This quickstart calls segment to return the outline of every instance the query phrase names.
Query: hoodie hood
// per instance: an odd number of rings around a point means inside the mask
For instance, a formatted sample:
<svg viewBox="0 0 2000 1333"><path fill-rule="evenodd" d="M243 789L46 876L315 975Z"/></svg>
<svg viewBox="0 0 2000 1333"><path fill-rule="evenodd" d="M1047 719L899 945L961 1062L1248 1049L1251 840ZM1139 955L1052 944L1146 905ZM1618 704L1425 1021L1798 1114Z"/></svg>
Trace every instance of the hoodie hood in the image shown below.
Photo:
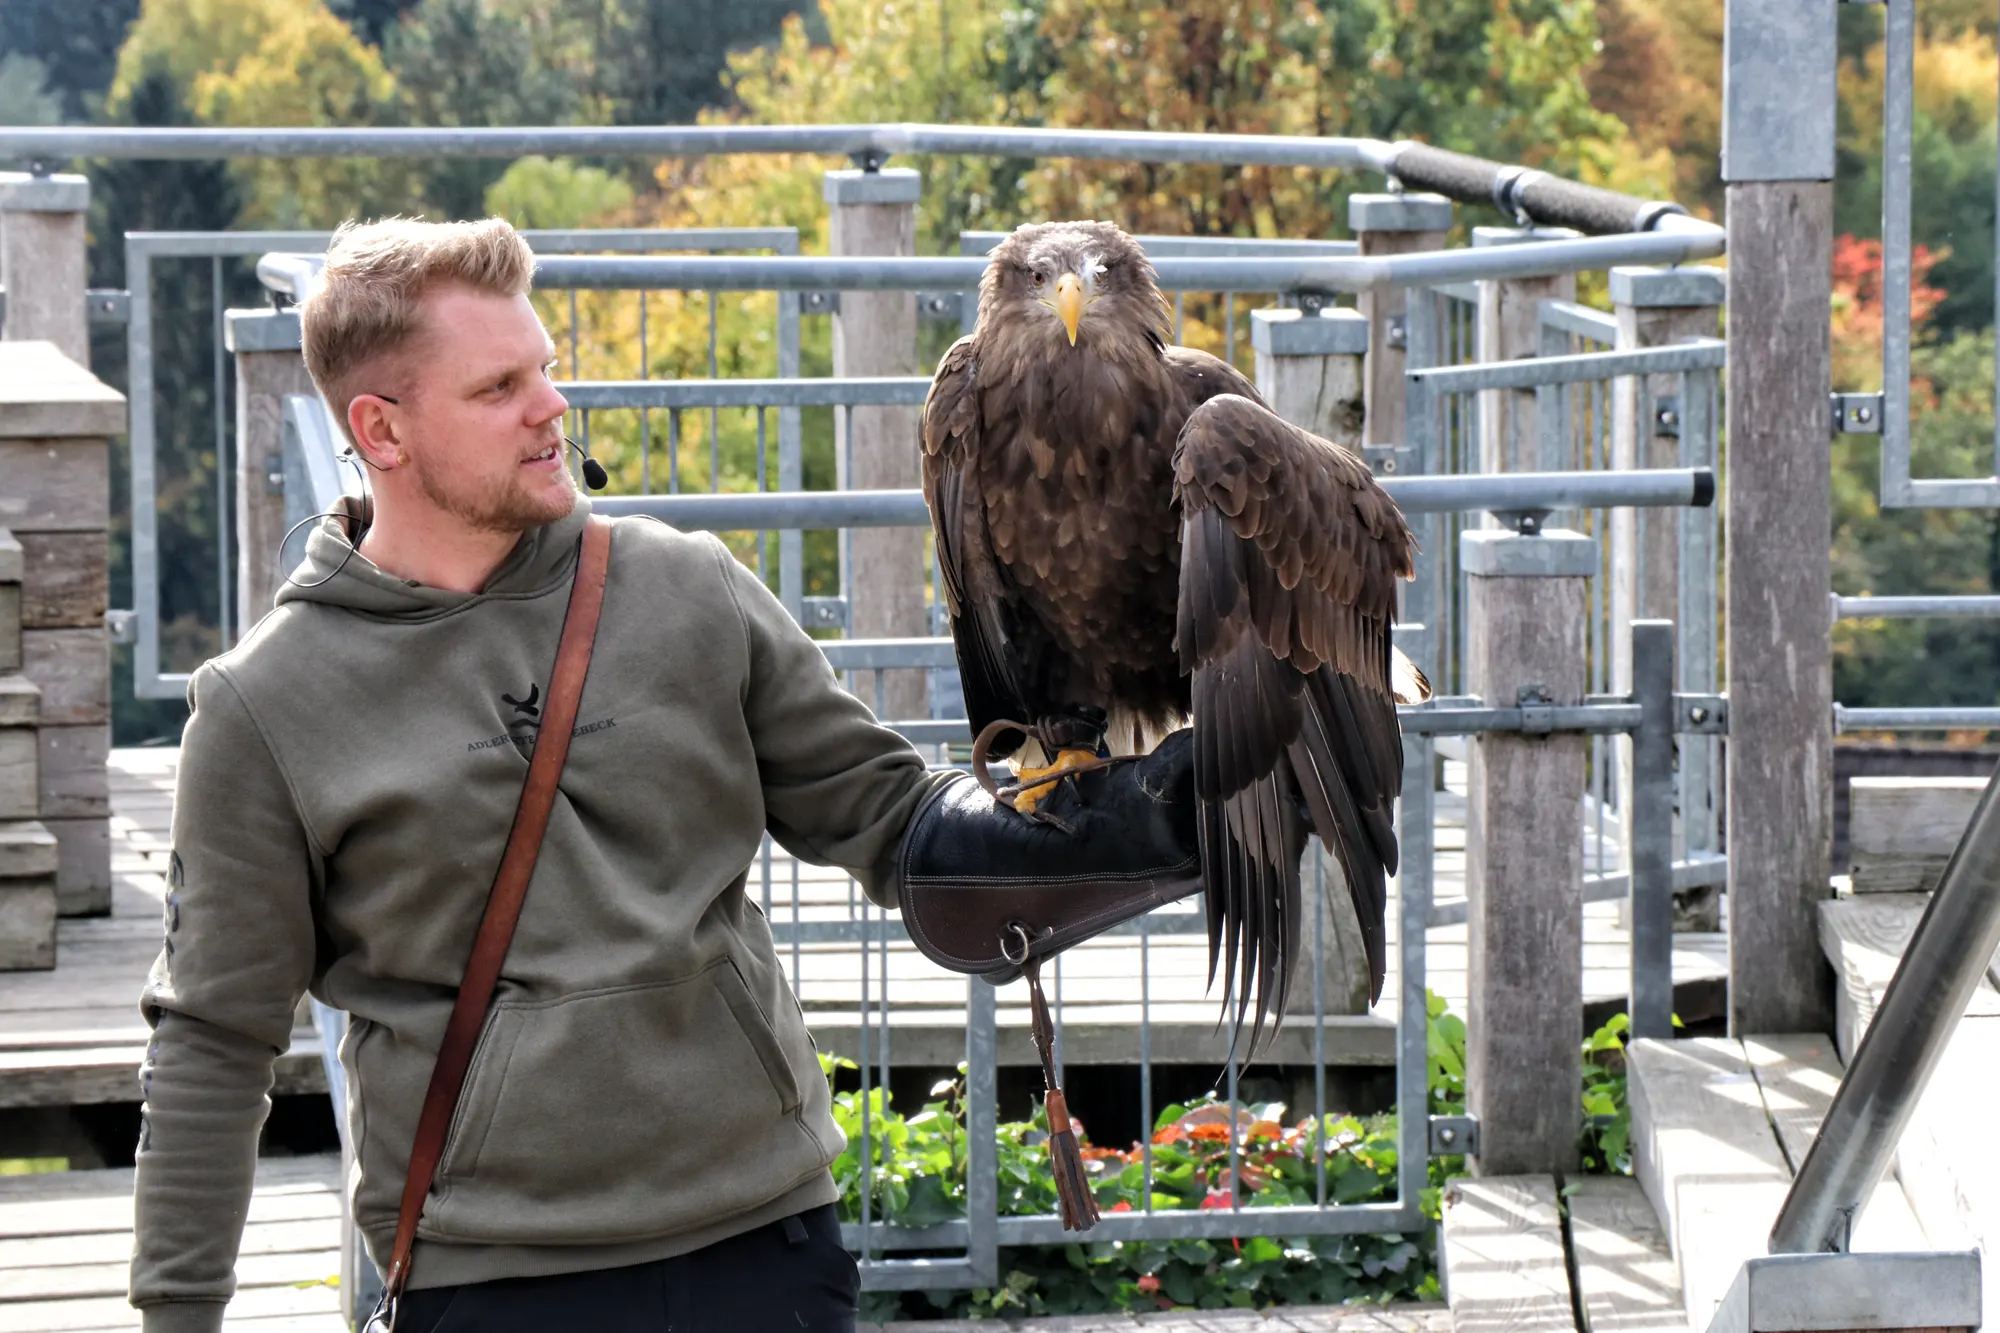
<svg viewBox="0 0 2000 1333"><path fill-rule="evenodd" d="M388 574L354 549L354 534L362 532L350 497L335 515L324 517L309 533L304 560L281 585L274 600L279 607L293 602L319 603L377 617L419 620L445 615L486 599L537 595L568 576L576 559L582 532L592 509L588 498L580 495L567 516L524 533L481 592L464 593L437 588Z"/></svg>

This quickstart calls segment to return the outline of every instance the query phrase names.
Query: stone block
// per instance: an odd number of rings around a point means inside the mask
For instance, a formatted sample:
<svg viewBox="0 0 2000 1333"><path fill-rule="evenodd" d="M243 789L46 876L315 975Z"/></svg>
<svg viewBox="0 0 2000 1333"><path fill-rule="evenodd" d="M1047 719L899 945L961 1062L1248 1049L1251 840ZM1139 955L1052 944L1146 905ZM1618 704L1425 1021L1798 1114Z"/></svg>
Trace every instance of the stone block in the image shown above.
<svg viewBox="0 0 2000 1333"><path fill-rule="evenodd" d="M108 634L100 629L28 629L23 631L23 674L42 689L40 722L45 726L65 726L108 723L110 714L110 662Z"/></svg>
<svg viewBox="0 0 2000 1333"><path fill-rule="evenodd" d="M20 532L18 539L24 554L25 575L20 585L21 623L25 630L56 628L102 628L108 603L108 537L104 529L69 532Z"/></svg>
<svg viewBox="0 0 2000 1333"><path fill-rule="evenodd" d="M57 874L60 869L57 837L38 820L0 821L0 881Z"/></svg>
<svg viewBox="0 0 2000 1333"><path fill-rule="evenodd" d="M127 422L125 397L98 379L49 341L9 341L0 347L0 437L21 438L90 437L104 438L124 434ZM78 319L82 313L80 287Z"/></svg>
<svg viewBox="0 0 2000 1333"><path fill-rule="evenodd" d="M0 490L0 525L16 532L89 531L106 529L109 522L109 451L105 438L7 438L0 434L0 476L6 479Z"/></svg>
<svg viewBox="0 0 2000 1333"><path fill-rule="evenodd" d="M58 913L65 917L100 916L110 914L112 902L109 820L102 817L82 818L51 818L41 821L56 842Z"/></svg>
<svg viewBox="0 0 2000 1333"><path fill-rule="evenodd" d="M0 880L0 971L51 970L56 966L57 926L57 896L55 875Z"/></svg>
<svg viewBox="0 0 2000 1333"><path fill-rule="evenodd" d="M36 731L39 772L40 816L46 819L101 818L109 815L108 770L109 727L100 724L79 726L42 726Z"/></svg>
<svg viewBox="0 0 2000 1333"><path fill-rule="evenodd" d="M31 726L0 727L0 820L28 820L36 818L40 811L39 760L37 729Z"/></svg>

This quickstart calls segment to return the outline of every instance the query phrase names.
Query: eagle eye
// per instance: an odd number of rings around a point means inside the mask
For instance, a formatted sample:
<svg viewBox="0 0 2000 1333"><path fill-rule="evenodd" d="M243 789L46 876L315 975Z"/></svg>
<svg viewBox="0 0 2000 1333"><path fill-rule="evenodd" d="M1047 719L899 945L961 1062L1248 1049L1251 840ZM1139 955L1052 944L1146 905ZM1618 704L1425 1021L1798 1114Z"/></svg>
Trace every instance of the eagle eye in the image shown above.
<svg viewBox="0 0 2000 1333"><path fill-rule="evenodd" d="M1045 284L1045 273L1038 269L1033 272L1032 279L1035 285L1039 287Z"/></svg>

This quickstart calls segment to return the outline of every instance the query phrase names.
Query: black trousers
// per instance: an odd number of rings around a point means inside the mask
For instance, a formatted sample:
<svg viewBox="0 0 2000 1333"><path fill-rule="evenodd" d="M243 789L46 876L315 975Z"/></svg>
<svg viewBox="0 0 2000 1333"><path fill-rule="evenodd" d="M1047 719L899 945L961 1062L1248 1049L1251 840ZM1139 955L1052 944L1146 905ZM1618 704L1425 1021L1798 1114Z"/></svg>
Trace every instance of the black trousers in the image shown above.
<svg viewBox="0 0 2000 1333"><path fill-rule="evenodd" d="M835 1207L829 1204L681 1256L633 1266L546 1277L517 1278L406 1292L397 1322L397 1333L753 1333L855 1333L859 1284L858 1268L842 1245Z"/></svg>

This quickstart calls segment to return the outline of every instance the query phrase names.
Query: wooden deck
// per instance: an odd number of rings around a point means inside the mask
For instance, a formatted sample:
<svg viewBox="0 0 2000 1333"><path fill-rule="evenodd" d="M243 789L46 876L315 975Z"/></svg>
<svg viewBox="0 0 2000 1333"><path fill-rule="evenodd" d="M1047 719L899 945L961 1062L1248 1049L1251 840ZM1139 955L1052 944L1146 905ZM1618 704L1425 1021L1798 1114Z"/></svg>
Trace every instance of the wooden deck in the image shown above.
<svg viewBox="0 0 2000 1333"><path fill-rule="evenodd" d="M165 747L116 750L111 760L114 903L111 917L62 922L57 969L43 973L0 973L0 1107L135 1102L136 1072L148 1033L135 1007L140 987L157 951L177 750ZM1142 970L1151 1007L1150 1046L1156 1063L1216 1063L1223 1056L1214 1003L1205 995L1206 951L1202 935L1103 938L1065 954L1058 971L1065 1060L1077 1064L1136 1064L1138 1057ZM780 947L821 1048L854 1057L860 1048L862 1002L879 1015L887 974L887 1059L895 1066L950 1066L963 1059L965 981L935 968L906 944L871 951L865 984L859 948L851 943ZM770 901L773 920L846 920L858 895L844 875L792 862L779 851L770 860ZM1613 902L1585 909L1585 999L1603 1002L1624 993L1628 944ZM1386 1066L1394 1063L1393 1028L1386 1014L1329 1019L1324 1050L1329 1065ZM1437 894L1440 903L1463 897L1463 766L1450 763L1439 803ZM1459 1012L1465 1010L1466 926L1433 927L1427 941L1428 984ZM305 1024L279 1065L276 1092L302 1093L324 1090L317 1035ZM1000 991L1000 1056L1005 1064L1032 1065L1024 988L1015 985ZM1681 936L1675 962L1676 983L1718 978L1727 972L1722 936ZM1273 1058L1282 1064L1311 1063L1311 1023L1288 1027ZM869 1037L874 1060L883 1059L880 1019ZM762 867L756 867L750 892L763 896ZM1395 907L1389 916L1394 959Z"/></svg>
<svg viewBox="0 0 2000 1333"><path fill-rule="evenodd" d="M133 1222L131 1169L110 1169L0 1178L0 1325L13 1333L49 1333L139 1329L140 1315L126 1303ZM262 1160L237 1267L239 1290L229 1309L228 1327L258 1333L341 1333L338 1290L340 1221L337 1156Z"/></svg>

